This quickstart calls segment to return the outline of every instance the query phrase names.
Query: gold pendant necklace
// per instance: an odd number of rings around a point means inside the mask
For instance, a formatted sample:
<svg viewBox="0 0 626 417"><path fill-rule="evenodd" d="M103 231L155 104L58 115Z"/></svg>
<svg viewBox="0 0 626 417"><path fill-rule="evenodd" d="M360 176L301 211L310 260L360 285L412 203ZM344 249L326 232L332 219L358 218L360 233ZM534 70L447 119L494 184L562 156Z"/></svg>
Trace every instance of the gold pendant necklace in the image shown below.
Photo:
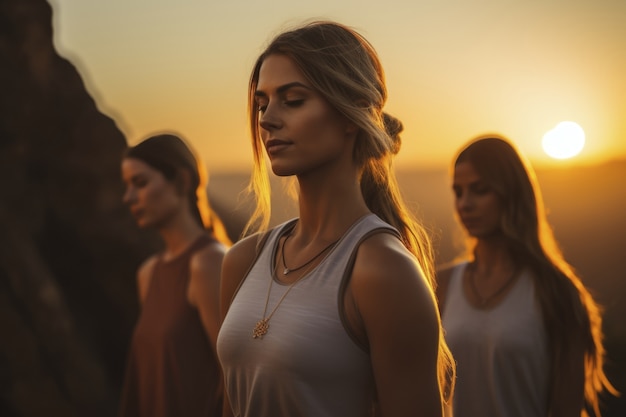
<svg viewBox="0 0 626 417"><path fill-rule="evenodd" d="M287 240L291 235L291 231L283 241L280 249L282 262L284 268L283 275L287 275L289 273L303 268L308 265L311 266L307 270L303 272L301 276L292 283L289 286L269 315L266 316L272 285L275 275L276 268L275 266L269 283L267 296L262 318L256 323L252 335L253 339L261 338L269 331L269 321L275 312L296 283L300 282L300 280L308 274L313 267L312 262L325 252L337 244L340 239L338 239L326 247L314 257L305 263L305 264L293 269L289 269L285 264L284 248Z"/></svg>
<svg viewBox="0 0 626 417"><path fill-rule="evenodd" d="M252 336L256 339L257 338L262 338L267 332L269 328L269 321L279 306L296 283L300 281L301 278L297 280L290 284L288 288L280 299L277 304L268 316L266 316L270 293L271 293L272 282L274 279L273 275L270 279L270 284L268 288L268 292L264 309L263 316L255 325Z"/></svg>

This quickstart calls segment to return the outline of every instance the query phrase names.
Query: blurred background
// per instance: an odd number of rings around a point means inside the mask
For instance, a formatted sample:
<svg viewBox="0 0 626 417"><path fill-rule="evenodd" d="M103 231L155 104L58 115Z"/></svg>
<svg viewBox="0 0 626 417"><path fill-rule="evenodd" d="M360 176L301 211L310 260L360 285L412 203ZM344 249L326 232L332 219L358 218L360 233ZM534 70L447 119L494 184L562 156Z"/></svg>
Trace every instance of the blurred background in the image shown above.
<svg viewBox="0 0 626 417"><path fill-rule="evenodd" d="M405 128L403 148L396 161L398 168L439 168L448 164L452 154L468 139L486 130L499 131L513 139L535 164L561 166L576 163L595 163L626 155L626 3L622 0L560 0L538 1L506 0L385 0L274 0L269 3L244 0L215 1L199 0L49 0L53 10L53 42L60 55L70 60L78 69L89 92L103 112L113 118L131 144L155 131L175 128L192 142L212 172L248 170L251 161L247 131L246 108L248 78L258 55L275 34L309 19L333 19L355 28L375 46L386 72L389 97L386 110L403 121ZM540 138L562 120L571 120L583 126L588 138L584 151L575 160L557 163L543 152Z"/></svg>
<svg viewBox="0 0 626 417"><path fill-rule="evenodd" d="M249 70L264 44L280 29L310 17L331 18L358 28L377 48L386 70L390 97L387 110L405 122L404 145L397 161L397 173L405 199L430 230L440 264L458 256L448 166L458 148L473 136L488 131L501 133L515 141L535 165L553 227L566 256L604 307L608 375L620 391L626 391L626 274L622 265L626 250L626 76L626 2L618 1L543 2L493 1L407 2L396 0L384 3L345 1L290 2L262 3L193 1L0 0L0 416L114 416L131 332L138 313L134 273L141 260L161 246L154 233L138 231L121 201L120 156L125 147L158 130L175 130L187 137L210 170L209 198L225 221L232 238L237 239L251 209L242 194L247 184L251 158L246 127L246 90ZM567 160L549 156L542 147L542 138L563 120L573 120L585 129L584 147ZM295 207L282 190L283 183L274 178L273 225L294 215ZM605 398L604 416L626 416L625 398ZM576 141L567 135L559 139L562 150Z"/></svg>

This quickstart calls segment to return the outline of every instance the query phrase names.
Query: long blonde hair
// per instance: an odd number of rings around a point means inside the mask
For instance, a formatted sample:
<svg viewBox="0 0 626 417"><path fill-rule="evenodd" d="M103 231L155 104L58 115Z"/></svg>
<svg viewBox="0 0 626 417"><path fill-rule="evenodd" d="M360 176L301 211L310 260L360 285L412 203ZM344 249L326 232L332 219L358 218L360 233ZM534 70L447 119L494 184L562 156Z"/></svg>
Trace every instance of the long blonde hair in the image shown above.
<svg viewBox="0 0 626 417"><path fill-rule="evenodd" d="M582 337L585 353L585 404L594 411L596 416L600 416L598 394L605 390L618 394L605 375L603 368L605 353L603 338L601 309L572 267L564 258L547 219L545 208L534 170L512 143L502 136L491 134L477 137L461 150L454 163L454 167L463 162L469 162L484 182L494 189L503 204L503 214L500 222L501 230L517 264L529 266L534 272L536 291L540 303L550 345L551 369L551 384L565 365L563 352L568 349L570 342L577 337ZM474 247L475 241L468 237L468 248ZM581 410L581 415L587 415L586 410Z"/></svg>
<svg viewBox="0 0 626 417"><path fill-rule="evenodd" d="M430 240L422 227L406 207L402 199L392 166L392 158L400 149L400 133L403 127L399 120L383 112L383 107L387 99L384 72L375 50L369 42L354 30L338 23L321 21L313 22L281 34L274 38L255 63L250 79L248 100L249 120L255 161L250 187L256 198L256 208L245 229L244 234L251 230L264 230L268 227L270 215L270 187L258 122L258 107L255 96L260 69L266 57L276 54L287 56L294 62L314 88L335 108L349 120L360 128L354 151L354 160L361 169L360 187L365 201L370 210L399 231L406 247L414 254L421 266L430 286L434 289L433 251ZM454 367L451 355L442 336L440 342L439 369L442 386L453 381Z"/></svg>

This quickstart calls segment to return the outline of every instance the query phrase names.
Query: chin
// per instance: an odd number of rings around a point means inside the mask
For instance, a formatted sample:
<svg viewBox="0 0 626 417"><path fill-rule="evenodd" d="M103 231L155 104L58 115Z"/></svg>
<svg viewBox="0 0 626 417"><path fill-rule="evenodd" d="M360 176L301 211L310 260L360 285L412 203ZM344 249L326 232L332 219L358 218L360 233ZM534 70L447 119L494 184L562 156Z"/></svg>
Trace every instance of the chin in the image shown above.
<svg viewBox="0 0 626 417"><path fill-rule="evenodd" d="M483 231L477 228L466 228L465 230L466 232L470 237L477 238L481 237L484 234Z"/></svg>
<svg viewBox="0 0 626 417"><path fill-rule="evenodd" d="M293 170L290 169L285 167L282 167L279 165L272 164L271 168L274 175L281 177L285 177L295 175L293 171Z"/></svg>
<svg viewBox="0 0 626 417"><path fill-rule="evenodd" d="M502 236L502 233L498 230L475 230L469 231L468 229L468 233L472 238L486 240Z"/></svg>
<svg viewBox="0 0 626 417"><path fill-rule="evenodd" d="M140 219L136 219L136 224L139 228L143 229L152 228L153 226L153 225L149 220L142 218L138 218Z"/></svg>

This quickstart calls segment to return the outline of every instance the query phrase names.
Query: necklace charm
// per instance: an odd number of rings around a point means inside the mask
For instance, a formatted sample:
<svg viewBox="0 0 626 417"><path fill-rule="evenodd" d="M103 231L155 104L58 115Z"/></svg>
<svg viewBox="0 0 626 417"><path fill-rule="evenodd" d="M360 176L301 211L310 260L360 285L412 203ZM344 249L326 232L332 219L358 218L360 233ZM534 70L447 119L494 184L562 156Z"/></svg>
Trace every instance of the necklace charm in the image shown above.
<svg viewBox="0 0 626 417"><path fill-rule="evenodd" d="M269 327L268 318L263 318L257 322L254 328L253 334L253 338L262 338L267 332Z"/></svg>

